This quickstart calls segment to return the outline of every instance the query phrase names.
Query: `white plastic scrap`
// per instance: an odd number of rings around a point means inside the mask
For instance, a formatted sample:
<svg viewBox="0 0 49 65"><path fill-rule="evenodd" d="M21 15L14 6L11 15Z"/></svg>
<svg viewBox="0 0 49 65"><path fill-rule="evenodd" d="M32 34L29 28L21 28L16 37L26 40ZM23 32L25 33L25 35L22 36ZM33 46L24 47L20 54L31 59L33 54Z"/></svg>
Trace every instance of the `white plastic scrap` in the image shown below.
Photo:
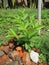
<svg viewBox="0 0 49 65"><path fill-rule="evenodd" d="M39 54L36 52L32 50L31 49L30 56L31 60L36 63L38 63L39 59Z"/></svg>

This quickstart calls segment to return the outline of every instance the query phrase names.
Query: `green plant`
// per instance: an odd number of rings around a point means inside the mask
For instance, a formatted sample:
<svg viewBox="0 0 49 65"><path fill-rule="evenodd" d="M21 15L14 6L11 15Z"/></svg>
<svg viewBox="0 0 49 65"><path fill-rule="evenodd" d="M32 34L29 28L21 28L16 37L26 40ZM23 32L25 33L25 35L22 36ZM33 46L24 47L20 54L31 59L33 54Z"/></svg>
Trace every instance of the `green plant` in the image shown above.
<svg viewBox="0 0 49 65"><path fill-rule="evenodd" d="M41 52L40 56L39 57L42 61L43 62L49 62L49 32L47 32L43 35L37 36L38 37L34 38L35 41L34 42L35 48L40 50Z"/></svg>
<svg viewBox="0 0 49 65"><path fill-rule="evenodd" d="M46 56L41 53L39 56L39 59L43 60L42 61L42 62L46 62Z"/></svg>
<svg viewBox="0 0 49 65"><path fill-rule="evenodd" d="M42 55L44 55L43 59L45 57L47 62L47 59L49 62L49 33L45 33L44 35L40 35L39 37L38 32L38 30L42 28L42 27L38 25L37 16L36 12L37 14L37 10L35 9L21 8L17 9L11 9L13 10L9 9L5 10L1 9L0 12L1 12L0 15L0 44L1 46L4 42L8 41L11 37L16 37L15 42L15 43L19 45L20 44L25 47L26 51L27 49L29 52L31 47L36 47L34 48L40 49ZM49 29L49 18L48 20L49 16L49 10L45 10L45 8L42 12L42 22L43 24L41 25L45 25L44 29L47 29L45 30Z"/></svg>
<svg viewBox="0 0 49 65"><path fill-rule="evenodd" d="M17 21L19 21L19 22L22 21L23 18L25 19L25 17L29 17L31 16L35 19L37 18L37 10L36 9L32 9L30 8L30 9L29 8L19 8L19 9L7 9L7 10L6 9L3 10L3 9L0 9L0 11L1 13L0 13L0 45L4 43L3 41L8 33L8 31L11 27L16 33L17 25L16 24L17 24ZM49 18L49 12L48 12L49 10L48 9L45 9L42 11L42 23L43 23L42 25L45 25L45 28L44 29L46 29L46 30L49 29L49 22L48 21L49 21L48 17ZM27 22L28 20L27 19L23 21ZM23 14L24 13L24 14ZM6 14L6 15L5 15ZM21 19L22 18L22 19ZM29 18L28 18L29 19ZM5 25L6 24L6 25Z"/></svg>
<svg viewBox="0 0 49 65"><path fill-rule="evenodd" d="M46 33L42 36L41 44L42 42L41 49L40 47L42 54L44 54L46 57L46 61L49 62L49 39L48 41L49 37L49 33L48 32Z"/></svg>
<svg viewBox="0 0 49 65"><path fill-rule="evenodd" d="M18 42L16 42L19 46L19 44L25 47L26 50L30 51L31 47L33 47L35 45L33 41L35 41L33 39L37 37L38 37L38 31L42 28L44 27L42 25L41 27L38 23L38 20L33 18L35 17L34 16L30 16L27 14L25 14L25 8L23 11L19 10L19 15L17 17L15 23L16 21L16 26L17 28L15 33L13 29L11 29L9 30L10 34L9 32L7 36L6 35L7 38L16 37L16 41ZM18 34L19 34L19 35L18 36Z"/></svg>

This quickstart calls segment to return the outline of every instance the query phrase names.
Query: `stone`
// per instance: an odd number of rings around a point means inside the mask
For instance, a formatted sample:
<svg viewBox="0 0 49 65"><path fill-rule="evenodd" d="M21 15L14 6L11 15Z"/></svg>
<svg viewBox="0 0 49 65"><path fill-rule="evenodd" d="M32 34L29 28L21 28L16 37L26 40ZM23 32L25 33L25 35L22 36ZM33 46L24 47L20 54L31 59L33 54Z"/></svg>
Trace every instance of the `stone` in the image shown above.
<svg viewBox="0 0 49 65"><path fill-rule="evenodd" d="M16 61L15 60L14 65L18 65L18 61Z"/></svg>
<svg viewBox="0 0 49 65"><path fill-rule="evenodd" d="M18 55L18 52L14 50L15 51L9 52L9 54L8 55L10 59L15 60L15 59Z"/></svg>
<svg viewBox="0 0 49 65"><path fill-rule="evenodd" d="M13 62L15 59L15 58L12 52L9 52L8 56Z"/></svg>
<svg viewBox="0 0 49 65"><path fill-rule="evenodd" d="M0 56L0 65L4 65L9 63L8 58L8 56L4 54L1 58Z"/></svg>
<svg viewBox="0 0 49 65"><path fill-rule="evenodd" d="M46 62L45 65L48 65L48 62Z"/></svg>
<svg viewBox="0 0 49 65"><path fill-rule="evenodd" d="M23 54L22 61L24 65L31 65L30 57L28 52L24 52Z"/></svg>
<svg viewBox="0 0 49 65"><path fill-rule="evenodd" d="M3 49L3 50L7 55L10 51L9 46L4 46Z"/></svg>
<svg viewBox="0 0 49 65"><path fill-rule="evenodd" d="M21 46L17 46L19 47L16 47L16 51L17 51L19 57L22 57L23 55L23 50Z"/></svg>
<svg viewBox="0 0 49 65"><path fill-rule="evenodd" d="M40 58L39 60L39 64L43 62Z"/></svg>
<svg viewBox="0 0 49 65"><path fill-rule="evenodd" d="M18 56L18 52L15 50L14 49L12 56L14 57Z"/></svg>
<svg viewBox="0 0 49 65"><path fill-rule="evenodd" d="M31 64L32 65L38 65L36 63L32 61Z"/></svg>
<svg viewBox="0 0 49 65"><path fill-rule="evenodd" d="M17 56L15 57L15 61L19 61L18 62L19 65L23 65L22 58Z"/></svg>
<svg viewBox="0 0 49 65"><path fill-rule="evenodd" d="M0 50L3 50L4 46L0 46Z"/></svg>
<svg viewBox="0 0 49 65"><path fill-rule="evenodd" d="M7 65L14 65L14 62L11 62Z"/></svg>
<svg viewBox="0 0 49 65"><path fill-rule="evenodd" d="M16 56L15 59L16 61L20 61L20 57Z"/></svg>
<svg viewBox="0 0 49 65"><path fill-rule="evenodd" d="M39 53L36 52L32 50L30 52L30 58L33 62L38 63L39 61Z"/></svg>
<svg viewBox="0 0 49 65"><path fill-rule="evenodd" d="M46 65L44 63L40 63L39 65Z"/></svg>
<svg viewBox="0 0 49 65"><path fill-rule="evenodd" d="M9 48L12 48L13 50L14 46L14 43L10 42L9 44Z"/></svg>
<svg viewBox="0 0 49 65"><path fill-rule="evenodd" d="M4 55L5 53L4 52L0 50L0 57Z"/></svg>
<svg viewBox="0 0 49 65"><path fill-rule="evenodd" d="M12 61L14 62L11 62L7 65L18 65L18 61Z"/></svg>

